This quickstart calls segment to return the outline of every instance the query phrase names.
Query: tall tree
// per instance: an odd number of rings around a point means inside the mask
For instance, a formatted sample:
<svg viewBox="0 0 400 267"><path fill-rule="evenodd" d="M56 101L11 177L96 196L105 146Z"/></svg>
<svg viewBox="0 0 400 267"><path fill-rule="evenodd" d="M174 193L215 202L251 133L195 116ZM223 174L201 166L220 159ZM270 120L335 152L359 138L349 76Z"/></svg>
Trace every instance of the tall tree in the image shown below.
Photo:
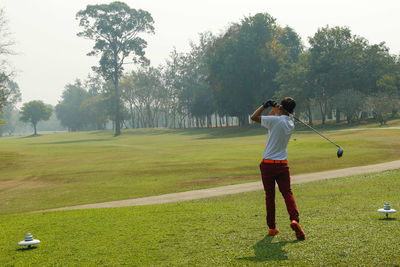
<svg viewBox="0 0 400 267"><path fill-rule="evenodd" d="M4 124L3 126L1 121L0 123L0 136L5 132L6 132L10 135L14 132L15 128L16 121L15 116L16 110L16 104L21 101L21 95L18 84L15 82L8 79L4 82L5 86L6 98L4 102L3 103L4 107L2 111L3 111L3 114L2 114L5 126Z"/></svg>
<svg viewBox="0 0 400 267"><path fill-rule="evenodd" d="M92 50L88 55L91 56L101 54L100 67L94 68L103 76L105 80L112 80L115 92L115 136L121 135L120 128L121 124L120 105L119 79L124 69L123 66L127 58L132 55L132 63L149 63L144 54L144 50L147 46L147 42L139 36L139 33L154 33L153 19L149 12L141 10L132 9L126 4L122 2L113 2L109 4L93 5L88 5L85 10L80 10L75 17L80 20L79 25L85 29L76 35L94 40L95 44Z"/></svg>
<svg viewBox="0 0 400 267"><path fill-rule="evenodd" d="M185 68L186 69L184 82L187 93L181 95L186 98L187 109L191 115L197 118L197 120L202 117L207 119L207 126L211 126L211 115L217 112L212 90L208 78L207 53L216 38L209 32L206 32L199 35L199 40L198 44L191 42L191 51L187 54Z"/></svg>
<svg viewBox="0 0 400 267"><path fill-rule="evenodd" d="M111 114L108 110L108 106L109 98L104 92L104 81L99 74L95 75L91 75L89 74L87 78L83 83L83 87L88 93L87 98L82 102L80 107L80 111L85 114L90 129L94 129L101 130L106 128L106 124L109 119Z"/></svg>
<svg viewBox="0 0 400 267"><path fill-rule="evenodd" d="M275 19L266 13L260 13L253 16L244 18L240 24L234 24L228 29L226 33L218 37L209 51L208 55L209 77L216 101L219 109L232 116L238 116L241 125L248 124L248 116L255 106L262 102L265 98L273 96L278 84L274 80L276 74L282 66L293 60L292 57L296 50L292 47L298 47L297 51L300 51L301 44L298 38L293 38L293 34L287 29L286 31L275 23Z"/></svg>
<svg viewBox="0 0 400 267"><path fill-rule="evenodd" d="M8 85L11 79L12 73L9 68L8 59L7 61L7 56L14 54L11 48L14 43L11 33L8 28L8 21L6 17L3 9L0 9L0 119L1 117L2 110L7 104L8 98L12 93L9 89Z"/></svg>
<svg viewBox="0 0 400 267"><path fill-rule="evenodd" d="M166 124L172 127L176 128L176 119L179 115L179 114L183 113L182 108L183 106L180 102L180 97L184 88L185 65L186 59L185 54L177 52L175 47L166 61L166 66L163 73L164 84L166 91L167 98L168 100L164 106L164 108L167 112L165 118ZM169 116L171 116L171 120L169 120Z"/></svg>
<svg viewBox="0 0 400 267"><path fill-rule="evenodd" d="M160 69L149 67L144 68L141 68L136 71L131 73L123 78L121 82L122 95L124 100L128 103L130 111L131 122L134 124L133 118L134 114L133 113L135 109L140 115L140 122L142 127L158 127L160 106L165 99L164 93L162 89L161 73Z"/></svg>
<svg viewBox="0 0 400 267"><path fill-rule="evenodd" d="M347 89L340 91L338 94L333 97L334 102L336 103L336 107L342 111L346 117L347 123L350 124L354 122L359 119L359 115L365 106L366 99L365 97L360 91L352 89Z"/></svg>
<svg viewBox="0 0 400 267"><path fill-rule="evenodd" d="M57 117L60 121L62 125L70 131L76 131L86 129L88 120L87 115L81 108L82 103L89 97L87 91L83 88L80 80L76 80L74 84L69 84L65 86L65 89L62 94L62 99L56 106L56 111Z"/></svg>
<svg viewBox="0 0 400 267"><path fill-rule="evenodd" d="M6 106L9 93L9 92L6 86L6 82L8 79L7 75L3 72L0 72L0 118L1 120L1 115L3 111L3 108Z"/></svg>
<svg viewBox="0 0 400 267"><path fill-rule="evenodd" d="M386 104L390 106L391 108L392 114L392 118L394 118L395 117L397 112L400 108L399 88L400 84L400 76L399 76L387 74L381 77L377 82L378 91L382 94L383 94L387 95L390 100Z"/></svg>
<svg viewBox="0 0 400 267"><path fill-rule="evenodd" d="M296 101L296 112L301 113L305 113L308 119L309 124L312 125L313 121L311 109L311 106L314 102L315 93L314 91L314 87L310 78L310 55L309 51L304 53L300 54L298 61L286 66L279 71L276 76L276 81L279 85L279 90L275 94L278 99L282 99L284 97L289 96L293 97Z"/></svg>
<svg viewBox="0 0 400 267"><path fill-rule="evenodd" d="M24 104L21 109L21 115L20 119L21 121L31 123L34 129L34 135L37 135L37 122L45 120L43 121L49 120L50 117L52 113L52 109L50 108L41 101L29 101L31 102L24 103Z"/></svg>
<svg viewBox="0 0 400 267"><path fill-rule="evenodd" d="M318 30L313 37L309 38L310 45L311 61L310 68L311 78L314 82L315 88L316 98L321 114L323 124L325 123L326 117L329 110L329 102L333 96L343 90L351 88L351 79L348 79L352 72L349 70L348 51L354 39L349 28L345 27L332 27L327 26Z"/></svg>

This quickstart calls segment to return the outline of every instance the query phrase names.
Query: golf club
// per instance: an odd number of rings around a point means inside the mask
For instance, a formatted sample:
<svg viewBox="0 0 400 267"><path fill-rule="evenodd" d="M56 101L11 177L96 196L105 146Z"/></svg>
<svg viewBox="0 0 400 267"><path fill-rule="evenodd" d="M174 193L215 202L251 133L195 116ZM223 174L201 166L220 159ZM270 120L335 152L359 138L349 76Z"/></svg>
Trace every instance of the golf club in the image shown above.
<svg viewBox="0 0 400 267"><path fill-rule="evenodd" d="M331 143L338 147L337 156L338 158L342 157L343 153L344 153L344 149L340 146L334 142L330 140L330 139L319 132L309 125L297 118L292 114L291 114L281 106L280 107L285 113L289 115L289 117L292 117L297 121L308 127L318 134L319 135L330 142Z"/></svg>

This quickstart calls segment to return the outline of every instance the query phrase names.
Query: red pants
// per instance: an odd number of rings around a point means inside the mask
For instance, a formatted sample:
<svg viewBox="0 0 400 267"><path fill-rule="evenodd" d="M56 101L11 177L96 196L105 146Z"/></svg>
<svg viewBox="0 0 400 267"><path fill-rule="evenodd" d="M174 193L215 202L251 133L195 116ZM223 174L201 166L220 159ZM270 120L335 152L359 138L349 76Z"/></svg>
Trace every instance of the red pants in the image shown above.
<svg viewBox="0 0 400 267"><path fill-rule="evenodd" d="M286 204L287 210L290 216L290 221L295 220L299 223L299 215L293 195L291 190L290 183L290 175L289 168L287 164L266 163L261 163L260 167L264 189L265 191L266 205L267 217L266 215L267 224L270 229L274 229L276 227L275 216L275 180L278 185L280 191L284 199Z"/></svg>

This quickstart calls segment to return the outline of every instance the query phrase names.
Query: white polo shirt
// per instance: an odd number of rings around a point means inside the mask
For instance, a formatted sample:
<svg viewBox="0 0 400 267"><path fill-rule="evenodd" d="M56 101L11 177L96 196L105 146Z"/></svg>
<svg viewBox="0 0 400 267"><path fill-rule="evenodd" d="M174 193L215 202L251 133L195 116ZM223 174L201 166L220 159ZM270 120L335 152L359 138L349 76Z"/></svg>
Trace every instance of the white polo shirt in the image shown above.
<svg viewBox="0 0 400 267"><path fill-rule="evenodd" d="M280 116L261 116L261 125L268 129L268 136L266 145L263 156L264 159L279 160L287 160L287 146L291 135L293 131L295 126L293 121L286 115L282 115Z"/></svg>

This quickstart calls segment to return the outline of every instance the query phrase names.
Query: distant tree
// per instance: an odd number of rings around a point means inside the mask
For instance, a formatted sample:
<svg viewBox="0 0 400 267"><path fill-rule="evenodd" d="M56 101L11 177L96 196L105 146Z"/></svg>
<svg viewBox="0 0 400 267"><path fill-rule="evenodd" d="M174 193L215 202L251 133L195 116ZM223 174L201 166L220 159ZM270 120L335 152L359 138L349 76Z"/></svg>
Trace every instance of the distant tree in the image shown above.
<svg viewBox="0 0 400 267"><path fill-rule="evenodd" d="M397 95L398 90L397 83L397 78L395 75L391 75L385 74L387 75L383 75L376 83L376 85L379 91L382 92L386 93L390 95Z"/></svg>
<svg viewBox="0 0 400 267"><path fill-rule="evenodd" d="M61 124L59 120L57 119L55 111L54 113L53 111L52 114L49 119L49 120L46 121L42 121L38 122L37 127L39 129L42 131L54 131L52 132L59 131L64 131L65 129ZM48 105L48 107L52 109L54 111L55 109L55 107L51 105ZM18 127L18 125L15 126ZM18 128L15 129L18 130Z"/></svg>
<svg viewBox="0 0 400 267"><path fill-rule="evenodd" d="M394 118L396 114L400 107L399 106L399 90L398 86L400 85L398 80L400 76L392 75L386 74L388 75L383 75L376 83L379 92L388 96L391 100L389 104L390 104L392 113L392 118Z"/></svg>
<svg viewBox="0 0 400 267"><path fill-rule="evenodd" d="M309 38L309 41L311 46L309 50L311 55L310 68L310 79L314 81L316 102L318 104L322 119L322 124L324 124L327 116L330 111L330 101L332 97L343 90L352 88L351 81L351 71L349 61L348 52L354 40L354 37L348 27L332 27L326 26L318 30L313 37Z"/></svg>
<svg viewBox="0 0 400 267"><path fill-rule="evenodd" d="M359 116L365 105L366 99L364 95L360 92L356 90L352 89L341 90L343 91L333 97L333 101L336 103L336 107L343 112L346 117L347 123L351 124L357 121L360 116Z"/></svg>
<svg viewBox="0 0 400 267"><path fill-rule="evenodd" d="M98 130L105 129L107 121L110 119L110 113L108 109L109 104L110 100L110 96L106 96L104 88L105 83L101 76L97 74L98 75L88 75L88 77L83 83L83 87L88 93L87 97L81 102L80 110L85 116L90 129L96 129Z"/></svg>
<svg viewBox="0 0 400 267"><path fill-rule="evenodd" d="M133 9L123 2L113 2L109 4L93 5L88 5L85 10L81 10L76 14L76 18L80 20L79 26L83 27L83 31L79 32L78 36L94 40L95 44L92 50L88 55L91 56L101 54L100 67L95 68L105 79L113 82L115 92L114 96L116 104L114 105L115 109L115 136L120 135L121 118L120 117L120 102L119 79L123 71L123 66L128 56L133 55L133 63L146 63L148 62L144 55L144 50L148 43L137 35L140 33L154 33L153 20L150 14L146 11Z"/></svg>
<svg viewBox="0 0 400 267"><path fill-rule="evenodd" d="M21 115L20 120L24 122L31 123L34 129L34 135L37 135L37 123L40 121L44 121L49 120L50 117L52 113L52 110L41 101L29 101L31 102L24 103L24 104L21 109Z"/></svg>
<svg viewBox="0 0 400 267"><path fill-rule="evenodd" d="M185 113L182 109L183 106L180 102L180 97L184 88L184 78L185 74L184 70L186 59L185 55L183 53L179 53L175 48L170 54L168 59L166 61L166 67L164 68L163 77L165 85L167 100L164 104L164 108L166 112L165 120L167 125L175 128L177 119L176 118ZM169 121L169 116L171 118Z"/></svg>
<svg viewBox="0 0 400 267"><path fill-rule="evenodd" d="M93 74L95 75L89 74L87 78L87 79L83 81L83 88L85 88L90 96L95 96L103 93L104 91L104 87L103 89L105 82L103 78L97 73Z"/></svg>
<svg viewBox="0 0 400 267"><path fill-rule="evenodd" d="M15 105L19 102L21 101L21 95L18 84L8 79L4 82L5 87L4 88L7 93L7 95L6 99L3 103L4 106L2 112L3 110L3 117L4 123L3 125L0 121L0 136L2 136L4 132L6 132L10 135L15 131L17 118L16 118L15 114L17 110Z"/></svg>
<svg viewBox="0 0 400 267"><path fill-rule="evenodd" d="M128 103L130 111L130 116L132 124L134 123L133 118L133 110L136 110L139 114L138 118L142 126L147 128L156 127L158 126L160 107L165 98L162 89L161 73L160 69L149 67L145 67L131 73L123 78L121 82L122 95L124 100Z"/></svg>
<svg viewBox="0 0 400 267"><path fill-rule="evenodd" d="M376 121L380 123L381 126L386 124L390 117L390 113L394 104L400 105L398 99L397 101L393 99L387 93L381 92L376 93L376 94L368 96L366 103L371 110L372 110L373 116Z"/></svg>
<svg viewBox="0 0 400 267"><path fill-rule="evenodd" d="M6 81L8 80L8 76L4 73L0 73L0 119L4 108L7 104L7 100L8 98L9 92L6 86Z"/></svg>
<svg viewBox="0 0 400 267"><path fill-rule="evenodd" d="M185 87L187 92L181 96L181 102L186 103L186 107L191 115L197 118L197 122L202 117L207 119L207 126L211 127L211 115L217 112L212 89L208 80L207 52L211 47L215 38L210 32L206 32L199 35L199 43L191 43L191 51L186 55L185 73L186 73L184 81Z"/></svg>
<svg viewBox="0 0 400 267"><path fill-rule="evenodd" d="M293 97L296 101L296 113L305 113L309 124L312 125L313 121L311 107L314 102L315 94L314 87L312 81L309 76L310 76L310 53L308 52L300 54L297 62L294 62L288 65L283 68L277 73L275 81L279 84L279 90L275 94L276 98L281 99L287 96Z"/></svg>
<svg viewBox="0 0 400 267"><path fill-rule="evenodd" d="M18 84L12 80L8 79L5 81L5 85L7 88L8 93L7 104L12 105L14 105L21 101L21 94L20 89Z"/></svg>
<svg viewBox="0 0 400 267"><path fill-rule="evenodd" d="M281 48L283 49L285 54L286 54L286 58L285 59L290 62L297 62L299 59L299 57L303 51L303 45L300 37L291 27L287 26L283 28L278 27L278 31L276 35L276 37L284 46Z"/></svg>
<svg viewBox="0 0 400 267"><path fill-rule="evenodd" d="M2 136L6 133L11 136L14 132L15 132L17 123L19 118L19 112L14 106L10 105L6 105L3 109L2 120L3 118L3 123L0 122L0 136Z"/></svg>
<svg viewBox="0 0 400 267"><path fill-rule="evenodd" d="M15 43L9 30L8 25L8 21L7 19L3 8L1 8L0 11L0 55L9 55L14 53L12 49L11 48L14 44ZM1 61L1 65L2 67L5 62Z"/></svg>
<svg viewBox="0 0 400 267"><path fill-rule="evenodd" d="M79 112L84 115L85 128L86 127L90 129L102 130L106 128L106 124L109 118L107 112L107 98L102 94L97 94L99 95L89 96L83 99L79 108Z"/></svg>
<svg viewBox="0 0 400 267"><path fill-rule="evenodd" d="M361 87L364 93L368 94L375 94L381 90L378 85L378 80L382 79L386 75L391 76L396 74L396 57L391 55L387 46L386 47L384 42L379 44L369 45L365 47L363 55L360 69L361 71L359 75L361 80Z"/></svg>
<svg viewBox="0 0 400 267"><path fill-rule="evenodd" d="M218 108L223 113L239 117L240 125L244 125L249 123L248 116L254 109L254 107L273 96L278 86L275 80L275 76L281 67L296 59L291 57L301 50L300 38L294 38L294 31L286 30L277 25L274 18L266 13L260 13L253 16L244 18L240 24L234 24L222 35L217 38L208 54L209 79Z"/></svg>
<svg viewBox="0 0 400 267"><path fill-rule="evenodd" d="M6 103L10 102L8 98L12 92L10 92L9 84L11 80L12 73L9 69L8 63L7 56L14 54L11 48L14 43L11 33L8 28L8 22L3 9L1 7L0 12L0 119L3 108L8 104Z"/></svg>
<svg viewBox="0 0 400 267"><path fill-rule="evenodd" d="M82 84L80 80L76 80L74 84L69 84L65 86L65 89L62 94L62 100L57 104L55 108L57 117L60 121L62 125L70 131L76 131L80 130L87 129L88 118L87 114L81 108L82 103L89 97L88 92L84 89Z"/></svg>

